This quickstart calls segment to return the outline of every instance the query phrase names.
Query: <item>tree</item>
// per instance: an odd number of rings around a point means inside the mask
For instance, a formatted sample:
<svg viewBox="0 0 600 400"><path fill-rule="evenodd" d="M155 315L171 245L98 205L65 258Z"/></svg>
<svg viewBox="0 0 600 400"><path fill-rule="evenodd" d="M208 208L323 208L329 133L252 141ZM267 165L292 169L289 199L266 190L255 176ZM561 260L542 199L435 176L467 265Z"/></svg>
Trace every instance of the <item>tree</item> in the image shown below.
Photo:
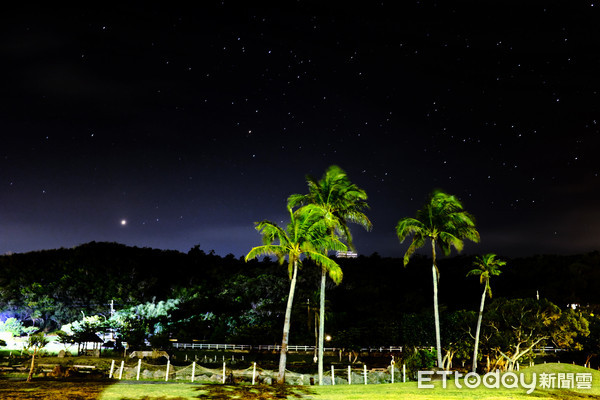
<svg viewBox="0 0 600 400"><path fill-rule="evenodd" d="M285 230L281 228L271 221L265 220L256 224L256 229L261 233L264 245L252 248L245 258L246 261L253 258L266 255L276 255L280 264L284 264L286 257L288 262L288 272L290 280L290 286L285 314L277 382L282 385L285 381L285 372L287 351L291 321L291 315L298 270L302 263L302 257L307 257L323 268L341 274L341 270L336 262L325 256L327 249L346 250L346 246L335 237L327 234L327 230L322 217L322 213L320 209L309 205L301 208L294 212L289 207L290 221Z"/></svg>
<svg viewBox="0 0 600 400"><path fill-rule="evenodd" d="M27 349L32 352L32 357L30 369L27 380L27 382L31 382L33 374L34 368L35 358L39 351L48 344L48 341L42 332L29 336Z"/></svg>
<svg viewBox="0 0 600 400"><path fill-rule="evenodd" d="M581 315L570 308L563 310L545 298L538 300L534 298L518 299L497 298L486 308L486 317L483 326L488 332L488 337L486 345L496 356L495 364L487 370L495 369L498 365L508 370L513 370L520 359L531 357L535 348L550 344L558 348L579 350L582 348L579 337L589 336L589 328L588 321Z"/></svg>
<svg viewBox="0 0 600 400"><path fill-rule="evenodd" d="M339 166L331 165L319 181L310 175L306 177L309 191L307 195L293 194L288 199L288 207L293 208L297 206L311 204L321 208L323 215L323 219L327 227L328 234L333 237L337 235L340 239L345 239L351 249L355 250L348 222L357 223L369 231L372 227L372 223L362 211L368 208L366 192L351 182L344 171ZM321 272L318 353L318 365L319 385L323 385L323 360L325 309L325 298L326 278L328 274L337 285L341 282L342 275L341 270L329 270L323 266Z"/></svg>
<svg viewBox="0 0 600 400"><path fill-rule="evenodd" d="M401 244L409 235L413 235L412 241L404 256L404 267L408 264L410 257L429 240L431 244L433 262L432 266L433 284L433 298L438 366L442 367L442 358L438 301L438 291L439 273L436 256L436 246L439 246L445 255L449 255L453 246L458 252L462 251L465 238L475 242L479 242L479 234L475 227L475 221L473 216L465 211L460 201L455 197L440 191L434 191L423 208L418 211L415 218L406 217L400 220L395 228Z"/></svg>
<svg viewBox="0 0 600 400"><path fill-rule="evenodd" d="M505 266L507 262L496 258L496 254L490 253L480 257L476 257L473 265L477 267L468 272L466 276L479 276L481 284L484 284L484 288L481 299L480 308L478 317L473 355L472 371L476 373L479 339L482 319L486 295L487 294L491 299L492 295L490 283L491 276L498 276L502 271L498 268Z"/></svg>
<svg viewBox="0 0 600 400"><path fill-rule="evenodd" d="M173 322L172 313L179 308L180 299L168 299L163 301L145 303L117 311L110 319L110 327L116 329L121 339L125 340L131 347L143 347L145 340L150 339L155 336L165 335L168 328Z"/></svg>

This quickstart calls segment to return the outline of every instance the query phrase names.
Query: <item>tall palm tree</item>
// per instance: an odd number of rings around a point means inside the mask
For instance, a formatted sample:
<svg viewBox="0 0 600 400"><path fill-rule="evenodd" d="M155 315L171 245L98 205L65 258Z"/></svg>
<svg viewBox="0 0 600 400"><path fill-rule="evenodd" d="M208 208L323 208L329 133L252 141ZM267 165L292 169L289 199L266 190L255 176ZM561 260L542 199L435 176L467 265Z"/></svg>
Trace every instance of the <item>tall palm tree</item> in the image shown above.
<svg viewBox="0 0 600 400"><path fill-rule="evenodd" d="M278 258L279 264L283 264L287 257L289 277L291 281L285 314L277 382L282 385L285 381L285 370L293 301L299 266L301 265L303 256L309 258L318 265L327 270L337 277L336 273L340 274L341 280L341 270L336 262L325 256L327 249L346 250L346 246L335 237L329 236L322 218L322 212L318 207L308 206L299 209L294 212L289 207L290 221L285 230L281 228L271 221L265 220L256 224L256 229L261 233L264 245L252 248L246 257L246 262L250 259L264 255L274 255Z"/></svg>
<svg viewBox="0 0 600 400"><path fill-rule="evenodd" d="M443 367L442 360L438 300L438 292L439 272L436 255L436 246L440 248L445 255L449 255L453 246L458 252L462 251L464 244L464 238L479 243L479 234L475 227L474 217L465 211L460 201L454 196L436 190L430 196L424 207L417 211L415 218L406 217L400 220L395 228L401 244L409 235L413 235L412 241L404 256L404 267L408 264L410 258L417 249L425 245L426 241L430 241L432 250L433 297L436 338L437 359L439 368Z"/></svg>
<svg viewBox="0 0 600 400"><path fill-rule="evenodd" d="M338 165L332 165L326 171L322 178L318 180L311 176L306 176L309 194L293 194L288 199L288 207L293 208L297 206L311 204L319 207L323 213L323 219L332 238L336 236L346 241L351 249L355 250L348 223L357 223L369 231L372 227L372 223L362 210L368 209L366 192L351 182L344 171ZM336 284L340 284L342 276L341 271L331 271L324 267L321 272L320 299L319 334L318 345L318 365L319 385L323 385L323 366L325 291L327 274L331 277Z"/></svg>
<svg viewBox="0 0 600 400"><path fill-rule="evenodd" d="M480 277L480 283L484 284L484 288L481 301L476 331L473 359L472 371L476 373L477 364L478 346L479 344L480 330L486 295L487 294L491 299L492 295L492 291L490 285L490 277L500 275L502 271L498 268L505 266L506 262L496 258L496 254L490 253L478 258L477 256L473 264L476 268L468 272L467 276L475 275Z"/></svg>

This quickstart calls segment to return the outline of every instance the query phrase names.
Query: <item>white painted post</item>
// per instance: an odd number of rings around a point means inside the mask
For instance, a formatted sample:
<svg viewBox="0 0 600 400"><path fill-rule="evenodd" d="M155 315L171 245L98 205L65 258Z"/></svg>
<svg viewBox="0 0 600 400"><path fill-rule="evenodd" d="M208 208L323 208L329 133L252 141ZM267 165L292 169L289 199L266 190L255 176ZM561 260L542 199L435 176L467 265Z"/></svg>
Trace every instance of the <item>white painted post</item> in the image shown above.
<svg viewBox="0 0 600 400"><path fill-rule="evenodd" d="M253 386L255 384L256 370L256 362L254 362L253 365L252 383Z"/></svg>
<svg viewBox="0 0 600 400"><path fill-rule="evenodd" d="M406 370L404 362L403 364L403 383L407 382L406 381Z"/></svg>
<svg viewBox="0 0 600 400"><path fill-rule="evenodd" d="M138 382L140 377L141 361L142 361L141 358L138 360L138 364L136 380L138 380Z"/></svg>
<svg viewBox="0 0 600 400"><path fill-rule="evenodd" d="M170 364L170 360L168 360L167 363L166 370L165 381L168 381L169 371Z"/></svg>
<svg viewBox="0 0 600 400"><path fill-rule="evenodd" d="M331 373L332 381L332 385L335 385L334 367L335 366L331 365Z"/></svg>
<svg viewBox="0 0 600 400"><path fill-rule="evenodd" d="M122 378L122 375L124 367L124 361L122 361L121 364L119 375L119 380L123 379Z"/></svg>
<svg viewBox="0 0 600 400"><path fill-rule="evenodd" d="M223 362L223 376L222 383L225 384L226 376L226 364L227 363Z"/></svg>
<svg viewBox="0 0 600 400"><path fill-rule="evenodd" d="M111 365L109 376L109 379L112 379L113 375L114 368L115 364L115 360L112 360Z"/></svg>
<svg viewBox="0 0 600 400"><path fill-rule="evenodd" d="M351 368L349 364L348 367L348 384L349 384L353 383L351 381Z"/></svg>
<svg viewBox="0 0 600 400"><path fill-rule="evenodd" d="M192 369L191 382L194 382L195 372L196 364L195 360L192 365Z"/></svg>
<svg viewBox="0 0 600 400"><path fill-rule="evenodd" d="M394 362L392 359L391 366L391 383L394 383Z"/></svg>
<svg viewBox="0 0 600 400"><path fill-rule="evenodd" d="M364 369L364 384L367 385L367 368L366 364L363 365Z"/></svg>

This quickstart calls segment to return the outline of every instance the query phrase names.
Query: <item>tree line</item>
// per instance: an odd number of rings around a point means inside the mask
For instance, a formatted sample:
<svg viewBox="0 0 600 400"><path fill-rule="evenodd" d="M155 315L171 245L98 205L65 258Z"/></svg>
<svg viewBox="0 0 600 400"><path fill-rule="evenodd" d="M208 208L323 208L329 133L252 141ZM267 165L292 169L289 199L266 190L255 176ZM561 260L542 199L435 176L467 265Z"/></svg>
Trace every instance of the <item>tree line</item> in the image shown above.
<svg viewBox="0 0 600 400"><path fill-rule="evenodd" d="M286 340L295 343L317 343L321 349L327 320L327 333L333 337L332 345L349 349L364 346L397 345L432 346L442 337L436 356L439 365L448 365L454 359L465 359L466 343L473 350L476 325L480 331L482 357L490 362L513 359L502 339L510 336L493 334L501 330L495 319L508 317L499 313L497 305L509 300L516 311L525 304L533 310L532 299L550 302L543 312L534 315L552 315L573 333L582 332L579 338L558 338L546 331L538 344L550 341L565 345L580 345L588 327L566 308L567 304L586 306L590 332L595 330L594 308L600 301L596 290L600 277L600 253L566 256L542 255L520 258L498 257L507 263L500 276L478 268L488 255L449 255L452 248L460 249L462 239L478 239L474 232L474 223L455 197L435 191L415 216L401 219L396 230L400 240L411 237L405 259L387 258L375 254L354 259L336 258L330 251L354 248L348 224L355 222L369 230L365 192L351 183L341 168L333 166L319 179L307 176L308 194L291 195L287 203L291 222L284 228L267 220L256 224L265 242L250 251L246 257L220 256L196 246L187 253L93 242L72 248L0 256L0 322L14 316L24 326L50 332L72 323L87 330L91 324L118 324L121 338L134 346L149 338L157 344L167 338L255 344L280 343L282 325ZM428 224L435 209L458 214L449 218L450 225ZM493 287L495 297L481 314L483 322L477 323L472 310L478 310ZM431 250L438 248L448 256L441 258L415 252L428 241ZM428 283L443 277L433 305ZM483 281L466 277L474 269ZM436 304L441 311L436 318L431 312ZM110 303L116 308L111 316Z"/></svg>

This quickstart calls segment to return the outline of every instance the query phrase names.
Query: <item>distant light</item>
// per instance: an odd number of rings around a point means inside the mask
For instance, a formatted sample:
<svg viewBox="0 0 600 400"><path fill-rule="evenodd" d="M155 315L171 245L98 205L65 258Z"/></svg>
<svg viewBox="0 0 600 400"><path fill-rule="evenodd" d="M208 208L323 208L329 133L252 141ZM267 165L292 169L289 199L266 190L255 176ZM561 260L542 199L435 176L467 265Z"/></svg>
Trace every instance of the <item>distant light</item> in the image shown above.
<svg viewBox="0 0 600 400"><path fill-rule="evenodd" d="M121 220L121 225L124 226L127 224L127 221L124 219Z"/></svg>

